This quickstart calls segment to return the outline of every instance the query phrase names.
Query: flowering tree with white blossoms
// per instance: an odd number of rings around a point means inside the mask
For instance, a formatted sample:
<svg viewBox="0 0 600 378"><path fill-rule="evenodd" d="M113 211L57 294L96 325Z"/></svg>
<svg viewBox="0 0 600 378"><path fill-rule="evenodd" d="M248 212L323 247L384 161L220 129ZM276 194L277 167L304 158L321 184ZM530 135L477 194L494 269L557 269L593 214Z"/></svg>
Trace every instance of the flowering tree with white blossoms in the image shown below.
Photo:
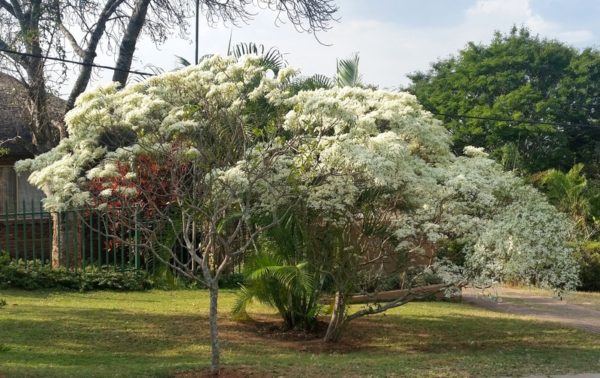
<svg viewBox="0 0 600 378"><path fill-rule="evenodd" d="M415 256L433 251L446 240L460 240L466 262L459 266L432 258L427 267L444 280L439 291L468 284L487 285L505 280L526 282L566 290L574 288L578 269L567 245L571 227L567 219L544 201L543 196L519 179L504 171L477 148L468 148L465 158L452 155L449 134L410 94L349 87L296 92L290 84L295 71L286 67L275 77L252 56L239 60L214 56L193 67L153 78L118 91L112 85L81 96L75 109L66 116L70 137L49 153L21 164L21 169L34 171L29 181L53 194L44 203L51 211L91 204L108 206L116 196L126 197L150 210L155 220L142 238L157 256L174 249L161 238L167 228L185 246L189 259L183 262L174 254L165 262L189 277L202 279L211 293L210 321L213 344L213 371L218 371L217 309L218 279L230 257L244 252L259 233L285 215L299 212L309 237L302 251L312 271L332 283L333 311L325 340L336 340L350 320L396 307L419 296L413 292L386 304L375 303L350 314L347 299L361 287L363 277L386 277L398 271L390 268L406 255ZM149 158L168 171L167 183L150 188L141 182L141 164ZM110 185L96 194L89 184L122 175L118 188ZM121 167L129 167L124 176Z"/></svg>
<svg viewBox="0 0 600 378"><path fill-rule="evenodd" d="M577 265L567 245L572 229L568 219L547 203L541 194L510 173L504 171L480 149L468 147L466 157L456 157L450 152L449 137L441 125L408 94L347 87L302 92L284 102L292 109L286 116L284 127L303 144L288 159L293 170L302 174L300 191L307 210L311 233L319 242L317 258L312 261L315 269L326 272L333 281L335 294L332 314L326 340L336 340L347 323L355 318L384 311L419 297L416 292L409 290L406 295L384 305L376 303L354 313L348 313L347 298L360 287L361 276L380 277L396 272L388 268L403 255L415 256L433 250L447 239L462 241L466 263L459 266L431 259L425 270L433 270L445 281L435 289L441 291L468 284L487 285L507 280L536 284L561 290L573 289L577 280ZM267 196L262 202L268 204L272 197Z"/></svg>
<svg viewBox="0 0 600 378"><path fill-rule="evenodd" d="M259 230L248 225L256 204L252 190L270 171L271 162L285 147L285 143L277 143L277 122L284 114L264 99L268 95L277 94L289 71L282 71L275 79L260 63L260 58L250 57L236 63L235 59L216 56L205 60L198 66L167 74L118 90L114 84L80 96L76 107L66 117L70 135L55 149L34 159L21 163L22 168L35 170L29 181L53 194L45 200L46 209L55 211L92 205L105 211L109 218L120 227L137 228L143 249L152 251L155 257L186 277L202 282L209 289L211 302L209 314L212 348L212 372L219 372L219 350L217 326L218 281L231 259L244 253ZM144 216L146 222L133 222L133 213ZM182 257L175 245L182 246L187 253Z"/></svg>

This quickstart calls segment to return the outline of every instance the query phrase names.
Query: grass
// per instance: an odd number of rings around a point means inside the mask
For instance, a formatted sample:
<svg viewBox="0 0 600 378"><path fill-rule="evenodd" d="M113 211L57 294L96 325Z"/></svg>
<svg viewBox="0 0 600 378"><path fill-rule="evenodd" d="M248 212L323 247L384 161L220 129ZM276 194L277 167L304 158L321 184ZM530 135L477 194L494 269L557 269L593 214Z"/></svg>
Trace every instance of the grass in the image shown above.
<svg viewBox="0 0 600 378"><path fill-rule="evenodd" d="M272 325L276 319L268 309L258 306L251 308L260 321L239 323L231 321L226 315L233 302L234 291L222 291L220 307L223 314L221 329L224 366L260 376L290 376L294 377L329 376L416 376L420 377L473 376L519 376L532 374L600 372L600 338L596 335L530 319L492 312L457 303L413 303L390 312L352 323L340 345L325 345L318 339L280 333ZM0 377L167 377L182 371L198 371L207 367L209 360L208 332L206 314L208 300L206 291L156 291L137 293L96 292L92 293L0 291L0 298L6 299L8 305L0 310Z"/></svg>

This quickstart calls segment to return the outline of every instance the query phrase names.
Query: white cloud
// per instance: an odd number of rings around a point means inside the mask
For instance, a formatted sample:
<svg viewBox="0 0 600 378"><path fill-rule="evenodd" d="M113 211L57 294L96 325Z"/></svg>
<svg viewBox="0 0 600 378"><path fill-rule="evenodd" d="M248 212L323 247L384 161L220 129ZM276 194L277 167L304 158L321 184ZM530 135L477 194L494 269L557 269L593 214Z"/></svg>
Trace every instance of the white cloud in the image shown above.
<svg viewBox="0 0 600 378"><path fill-rule="evenodd" d="M513 25L525 26L534 32L546 37L555 38L570 44L580 44L592 41L595 35L589 30L566 30L559 24L546 20L538 13L534 12L531 6L530 0L478 0L473 6L465 11L466 21L463 27L487 29L485 25L493 25L499 30L506 30Z"/></svg>

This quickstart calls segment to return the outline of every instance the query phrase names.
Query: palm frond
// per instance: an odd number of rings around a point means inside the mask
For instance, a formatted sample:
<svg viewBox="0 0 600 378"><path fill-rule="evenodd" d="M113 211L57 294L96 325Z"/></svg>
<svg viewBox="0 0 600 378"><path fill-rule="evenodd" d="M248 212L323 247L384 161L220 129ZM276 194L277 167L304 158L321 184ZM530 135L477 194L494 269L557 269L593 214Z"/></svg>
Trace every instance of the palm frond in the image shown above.
<svg viewBox="0 0 600 378"><path fill-rule="evenodd" d="M298 78L289 84L288 89L294 94L303 91L312 91L320 89L329 89L333 88L334 84L334 80L331 78L321 74L316 74L309 77L302 77Z"/></svg>
<svg viewBox="0 0 600 378"><path fill-rule="evenodd" d="M354 53L349 59L341 59L337 61L337 65L336 82L337 86L342 87L348 86L352 87L361 85L361 78L359 74L359 57L358 53Z"/></svg>
<svg viewBox="0 0 600 378"><path fill-rule="evenodd" d="M176 63L179 68L191 66L193 64L188 60L180 56L176 55Z"/></svg>
<svg viewBox="0 0 600 378"><path fill-rule="evenodd" d="M293 221L287 220L277 227L276 238L261 237L259 240L260 252L248 260L244 269L244 273L246 284L240 292L234 308L234 313L238 316L245 316L245 310L248 304L254 300L277 309L289 328L300 327L309 328L314 326L320 307L317 301L315 286L316 281L307 262L294 263L296 256L286 250L293 247L296 243L280 243L286 234L289 238L291 232L295 229Z"/></svg>
<svg viewBox="0 0 600 378"><path fill-rule="evenodd" d="M238 59L246 55L256 55L261 57L261 65L266 68L272 70L275 75L277 75L280 69L286 66L286 61L281 51L274 47L272 47L266 50L264 45L251 42L243 42L232 46L228 45L228 55L233 56Z"/></svg>
<svg viewBox="0 0 600 378"><path fill-rule="evenodd" d="M231 312L234 319L237 320L247 320L249 317L246 310L248 305L252 302L254 296L246 287L242 285L237 295Z"/></svg>

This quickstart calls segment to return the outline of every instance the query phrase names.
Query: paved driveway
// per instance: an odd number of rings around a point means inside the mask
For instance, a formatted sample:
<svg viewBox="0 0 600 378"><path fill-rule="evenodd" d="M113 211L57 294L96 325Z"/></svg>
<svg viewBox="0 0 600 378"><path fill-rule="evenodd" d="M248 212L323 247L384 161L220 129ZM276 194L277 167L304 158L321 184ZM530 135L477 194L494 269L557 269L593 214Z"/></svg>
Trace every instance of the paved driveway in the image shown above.
<svg viewBox="0 0 600 378"><path fill-rule="evenodd" d="M596 303L591 303L570 301L568 295L565 301L552 296L550 292L533 291L525 289L501 288L489 291L489 295L482 295L481 290L469 289L463 289L463 301L492 310L527 316L540 320L557 322L574 327L600 334L600 311Z"/></svg>

